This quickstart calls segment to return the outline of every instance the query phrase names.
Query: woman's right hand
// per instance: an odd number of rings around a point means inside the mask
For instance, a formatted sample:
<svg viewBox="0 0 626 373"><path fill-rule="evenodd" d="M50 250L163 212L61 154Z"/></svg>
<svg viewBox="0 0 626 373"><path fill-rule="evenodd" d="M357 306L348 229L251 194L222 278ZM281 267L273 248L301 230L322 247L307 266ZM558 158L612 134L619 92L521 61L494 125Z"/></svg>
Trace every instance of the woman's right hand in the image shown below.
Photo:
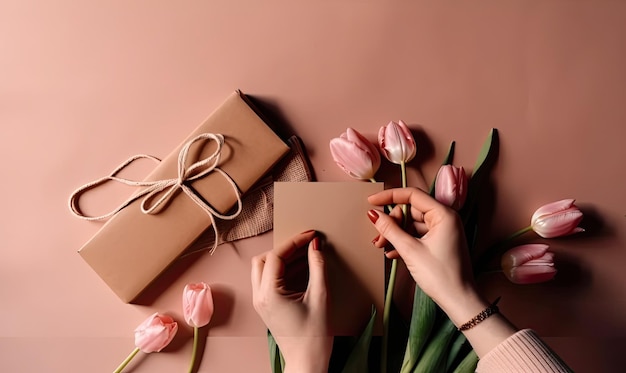
<svg viewBox="0 0 626 373"><path fill-rule="evenodd" d="M414 237L401 228L394 218L374 209L367 213L382 236L374 244L378 247L383 247L388 240L395 249L386 253L387 257L394 259L401 256L413 278L423 291L441 305L453 299L458 299L459 295L474 292L474 282L467 245L461 220L455 211L440 203L421 190L414 188L402 188L385 190L369 197L368 201L373 205L402 204L410 205L410 220L420 238ZM398 215L398 206L392 215Z"/></svg>
<svg viewBox="0 0 626 373"><path fill-rule="evenodd" d="M369 197L368 201L373 205L404 204L409 205L408 212L414 229L419 237L414 237L399 226L397 222L399 206L392 213L392 217L377 210L370 210L368 214L381 236L373 243L378 247L382 247L389 241L395 250L386 252L387 257L393 259L402 258L412 276L421 289L435 301L448 315L457 326L470 319L489 305L478 293L476 289L463 226L459 216L455 211L440 203L423 191L415 188L402 188L385 190Z"/></svg>
<svg viewBox="0 0 626 373"><path fill-rule="evenodd" d="M397 223L396 219L400 217L398 207L392 211L392 217L377 210L369 210L368 215L381 235L374 243L376 247L382 247L389 241L396 249L386 253L387 257L394 259L400 256L404 261L413 278L423 291L439 305L457 327L468 321L488 307L489 303L482 298L476 290L464 231L459 215L453 210L441 204L421 190L412 188L386 190L370 196L368 200L373 205L410 204L410 215L415 230L420 237L415 237L404 231ZM502 315L494 315L473 328L463 332L480 358L517 331Z"/></svg>

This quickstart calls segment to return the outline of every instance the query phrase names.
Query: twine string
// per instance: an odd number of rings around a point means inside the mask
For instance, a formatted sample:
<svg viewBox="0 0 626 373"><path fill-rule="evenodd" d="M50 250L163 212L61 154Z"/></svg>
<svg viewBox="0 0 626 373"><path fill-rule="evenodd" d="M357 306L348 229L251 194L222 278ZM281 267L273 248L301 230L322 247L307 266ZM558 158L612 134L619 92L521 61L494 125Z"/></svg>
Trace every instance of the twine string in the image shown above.
<svg viewBox="0 0 626 373"><path fill-rule="evenodd" d="M224 136L220 134L202 133L184 144L178 156L177 178L152 181L139 181L117 176L121 171L139 159L149 159L159 163L160 159L149 155L141 154L131 157L117 167L108 175L81 186L72 193L69 200L70 211L76 216L84 220L97 221L109 219L135 201L142 198L140 208L143 214L157 214L166 206L179 189L208 214L216 238L219 237L215 219L233 220L242 212L242 203L241 194L234 180L224 171L218 167L224 142ZM105 214L97 216L86 215L81 210L79 205L80 197L87 192L96 188L109 181L117 182L128 186L145 187L140 192L124 201L116 208ZM189 184L215 171L222 175L231 186L236 196L237 202L237 209L232 214L221 214L208 204L202 198ZM190 150L193 144L203 140L214 141L217 145L215 151L206 157L186 167ZM214 253L218 243L217 238L209 252Z"/></svg>

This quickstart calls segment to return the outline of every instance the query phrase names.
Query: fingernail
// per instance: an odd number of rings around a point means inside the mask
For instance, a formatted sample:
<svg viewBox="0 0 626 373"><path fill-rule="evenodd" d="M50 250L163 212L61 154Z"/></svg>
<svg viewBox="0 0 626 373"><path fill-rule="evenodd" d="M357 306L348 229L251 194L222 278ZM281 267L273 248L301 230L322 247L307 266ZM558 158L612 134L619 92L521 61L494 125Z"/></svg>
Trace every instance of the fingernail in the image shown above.
<svg viewBox="0 0 626 373"><path fill-rule="evenodd" d="M367 212L368 217L372 223L376 223L379 217L378 212L375 210L372 209Z"/></svg>
<svg viewBox="0 0 626 373"><path fill-rule="evenodd" d="M311 233L316 231L314 229L310 229L312 230L308 230L301 233L304 234L306 234Z"/></svg>
<svg viewBox="0 0 626 373"><path fill-rule="evenodd" d="M377 235L372 241L373 246L375 243L376 245L376 242L380 239L380 235Z"/></svg>
<svg viewBox="0 0 626 373"><path fill-rule="evenodd" d="M316 251L319 251L319 238L317 237L315 237L312 242L312 249Z"/></svg>

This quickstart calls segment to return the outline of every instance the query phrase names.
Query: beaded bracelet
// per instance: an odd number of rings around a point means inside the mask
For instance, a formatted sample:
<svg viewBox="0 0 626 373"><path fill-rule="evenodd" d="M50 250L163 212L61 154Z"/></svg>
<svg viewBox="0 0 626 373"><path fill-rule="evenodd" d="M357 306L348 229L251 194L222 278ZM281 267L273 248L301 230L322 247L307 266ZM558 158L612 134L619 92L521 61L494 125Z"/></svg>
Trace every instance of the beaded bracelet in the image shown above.
<svg viewBox="0 0 626 373"><path fill-rule="evenodd" d="M477 325L481 322L493 315L499 313L499 309L496 304L501 300L499 296L492 304L473 318L469 321L462 325L457 329L460 331L465 331Z"/></svg>

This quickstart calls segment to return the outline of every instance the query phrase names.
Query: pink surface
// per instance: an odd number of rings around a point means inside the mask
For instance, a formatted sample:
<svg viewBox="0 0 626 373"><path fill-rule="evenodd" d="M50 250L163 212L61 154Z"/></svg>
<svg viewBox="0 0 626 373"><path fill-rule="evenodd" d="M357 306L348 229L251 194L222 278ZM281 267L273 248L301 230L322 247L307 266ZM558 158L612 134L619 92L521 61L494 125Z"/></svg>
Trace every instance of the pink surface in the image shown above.
<svg viewBox="0 0 626 373"><path fill-rule="evenodd" d="M500 160L494 173L496 206L493 218L494 239L526 225L534 209L547 202L571 196L585 209L588 234L550 242L562 262L554 283L523 287L510 284L498 274L480 281L488 296L503 295L502 309L518 326L535 328L579 372L609 371L621 358L626 332L625 172L626 98L626 4L611 1L577 2L476 1L459 5L354 1L332 2L192 2L137 1L139 2L5 1L0 7L0 149L3 199L0 226L0 319L0 370L16 372L112 371L133 347L132 329L154 311L168 312L181 321L180 297L185 282L205 281L216 286L216 314L200 371L269 371L264 327L250 305L249 258L271 246L271 234L219 249L215 255L179 263L180 268L157 284L160 293L144 305L123 305L75 252L99 227L74 218L65 206L72 189L106 173L130 154L145 152L163 157L236 88L272 104L306 144L319 181L348 179L332 162L327 141L352 126L373 137L380 125L402 118L419 133L418 168L411 169L411 185L422 185L433 177L451 139L458 141L456 163L470 169L489 127L498 127L501 135ZM169 372L186 370L191 346L191 330L184 326L171 348L133 363L135 372Z"/></svg>

